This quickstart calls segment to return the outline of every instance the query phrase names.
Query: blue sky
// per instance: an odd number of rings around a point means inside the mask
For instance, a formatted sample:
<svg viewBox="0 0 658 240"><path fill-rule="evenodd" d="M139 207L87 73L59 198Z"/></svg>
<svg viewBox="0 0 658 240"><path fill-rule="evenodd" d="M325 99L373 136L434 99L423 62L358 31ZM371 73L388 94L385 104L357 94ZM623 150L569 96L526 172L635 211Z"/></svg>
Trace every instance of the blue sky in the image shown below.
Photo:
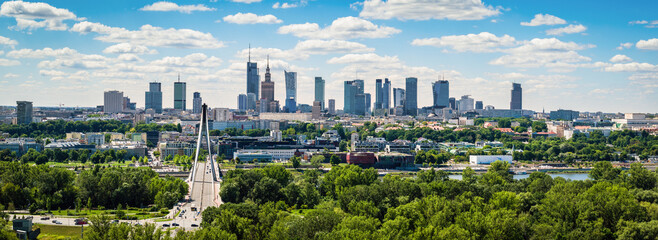
<svg viewBox="0 0 658 240"><path fill-rule="evenodd" d="M187 85L190 108L192 92L198 91L211 107L236 107L237 95L246 91L247 44L252 45L252 60L258 62L262 80L265 69L265 57L269 53L276 99L284 99L283 70L298 71L298 102L310 104L313 98L313 78L321 75L327 82L326 99L336 99L338 109L343 106L342 82L357 77L366 81L366 92L374 93L374 79L389 77L394 87L404 87L404 77L419 77L419 106L431 105L431 83L443 76L450 81L450 95L458 98L465 94L501 109L509 108L511 82L521 83L524 91L524 108L539 111L559 108L586 111L622 112L658 112L658 19L655 11L658 7L657 1L529 1L419 0L306 1L294 0L138 1L66 1L36 2L4 1L0 8L0 105L14 105L17 100L32 100L36 106L93 106L102 104L104 90L121 90L142 108L149 81L163 82L164 107L173 107L173 84L179 72Z"/></svg>

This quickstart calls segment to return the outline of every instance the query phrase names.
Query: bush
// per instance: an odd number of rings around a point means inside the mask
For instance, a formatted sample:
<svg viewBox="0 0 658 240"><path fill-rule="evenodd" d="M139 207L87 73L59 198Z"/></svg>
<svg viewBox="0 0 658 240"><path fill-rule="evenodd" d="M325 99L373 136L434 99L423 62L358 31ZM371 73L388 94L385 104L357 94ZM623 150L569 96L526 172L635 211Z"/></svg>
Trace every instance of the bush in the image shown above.
<svg viewBox="0 0 658 240"><path fill-rule="evenodd" d="M163 209L160 209L160 213L164 214L165 215L169 213L169 209L165 208L161 208Z"/></svg>

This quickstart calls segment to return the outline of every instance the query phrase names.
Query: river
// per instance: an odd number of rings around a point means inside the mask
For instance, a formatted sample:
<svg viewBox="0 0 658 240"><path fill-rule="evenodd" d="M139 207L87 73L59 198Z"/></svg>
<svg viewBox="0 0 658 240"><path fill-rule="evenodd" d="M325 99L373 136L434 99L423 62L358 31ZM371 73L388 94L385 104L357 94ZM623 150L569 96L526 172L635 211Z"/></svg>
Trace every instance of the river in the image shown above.
<svg viewBox="0 0 658 240"><path fill-rule="evenodd" d="M553 177L553 178L560 177L564 178L568 180L584 180L589 179L588 173L549 173L547 174ZM517 180L528 178L531 174L520 174L516 175L513 175L513 178ZM453 175L449 175L449 178L452 179L461 180L463 176L454 174Z"/></svg>

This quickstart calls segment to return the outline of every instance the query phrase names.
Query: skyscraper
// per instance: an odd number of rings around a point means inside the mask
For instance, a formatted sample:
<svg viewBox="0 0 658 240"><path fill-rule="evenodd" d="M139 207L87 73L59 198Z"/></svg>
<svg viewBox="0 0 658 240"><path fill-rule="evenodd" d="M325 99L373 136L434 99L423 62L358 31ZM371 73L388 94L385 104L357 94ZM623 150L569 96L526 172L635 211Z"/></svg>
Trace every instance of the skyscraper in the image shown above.
<svg viewBox="0 0 658 240"><path fill-rule="evenodd" d="M271 76L269 64L269 57L268 55L267 61L267 65L266 69L265 78L263 82L261 82L261 99L265 99L269 102L275 101L274 100L275 83L271 81ZM269 113L269 108L268 111Z"/></svg>
<svg viewBox="0 0 658 240"><path fill-rule="evenodd" d="M245 94L239 94L238 97L238 109L241 111L246 111L248 107L248 103L247 95Z"/></svg>
<svg viewBox="0 0 658 240"><path fill-rule="evenodd" d="M414 77L408 77L410 78L406 78L406 91L405 108L405 112L407 115L411 115L413 116L417 115L417 83L418 79Z"/></svg>
<svg viewBox="0 0 658 240"><path fill-rule="evenodd" d="M450 97L449 100L449 105L451 109L456 110L457 110L458 107L456 103L456 99L454 97Z"/></svg>
<svg viewBox="0 0 658 240"><path fill-rule="evenodd" d="M440 80L433 83L432 82L433 102L433 107L438 108L445 108L450 106L449 99L449 82L445 80Z"/></svg>
<svg viewBox="0 0 658 240"><path fill-rule="evenodd" d="M162 113L162 100L161 83L157 82L152 82L150 83L149 84L149 91L145 92L145 109L152 109L157 113Z"/></svg>
<svg viewBox="0 0 658 240"><path fill-rule="evenodd" d="M335 107L335 99L329 99L328 102L328 113L332 115L335 114L336 114Z"/></svg>
<svg viewBox="0 0 658 240"><path fill-rule="evenodd" d="M511 91L511 96L510 109L522 109L522 91L521 84L519 83L513 83L513 88Z"/></svg>
<svg viewBox="0 0 658 240"><path fill-rule="evenodd" d="M394 88L393 90L394 102L394 106L392 107L404 106L404 102L406 97L405 90L406 89L398 88Z"/></svg>
<svg viewBox="0 0 658 240"><path fill-rule="evenodd" d="M483 102L481 101L476 101L475 104L475 109L478 110L484 109L483 108Z"/></svg>
<svg viewBox="0 0 658 240"><path fill-rule="evenodd" d="M249 51L249 56L247 66L247 94L251 93L254 94L255 99L260 99L259 94L259 77L257 63L255 62L251 62L250 57L250 48ZM253 108L249 108L255 110L255 106L254 104Z"/></svg>
<svg viewBox="0 0 658 240"><path fill-rule="evenodd" d="M464 112L469 111L474 109L474 100L472 97L471 99L469 95L463 95L459 101L459 110L460 112Z"/></svg>
<svg viewBox="0 0 658 240"><path fill-rule="evenodd" d="M315 101L316 101L320 102L321 108L322 109L326 108L325 107L324 103L326 102L324 101L325 95L325 80L320 77L315 77Z"/></svg>
<svg viewBox="0 0 658 240"><path fill-rule="evenodd" d="M382 79L376 79L375 90L375 104L374 108L377 109L382 109L383 105L383 92Z"/></svg>
<svg viewBox="0 0 658 240"><path fill-rule="evenodd" d="M174 109L181 110L186 110L186 83L184 82L180 82L180 75L178 78L178 82L174 82Z"/></svg>
<svg viewBox="0 0 658 240"><path fill-rule="evenodd" d="M365 81L357 79L352 81L344 81L344 111L346 114L365 115L365 95L363 90L364 82Z"/></svg>
<svg viewBox="0 0 658 240"><path fill-rule="evenodd" d="M250 110L257 110L257 99L255 94L253 93L247 93L247 109Z"/></svg>
<svg viewBox="0 0 658 240"><path fill-rule="evenodd" d="M32 122L33 108L32 102L26 101L17 101L17 106L16 110L17 118L17 124L28 124Z"/></svg>
<svg viewBox="0 0 658 240"><path fill-rule="evenodd" d="M382 104L382 108L384 109L388 109L390 108L391 94L391 83L388 78L385 78L384 84L383 85Z"/></svg>
<svg viewBox="0 0 658 240"><path fill-rule="evenodd" d="M284 71L285 78L286 92L286 100L292 98L296 101L297 85L297 73L295 72L290 72Z"/></svg>
<svg viewBox="0 0 658 240"><path fill-rule="evenodd" d="M364 115L366 115L371 114L372 108L371 98L371 94L369 93L364 93L365 97L364 111Z"/></svg>
<svg viewBox="0 0 658 240"><path fill-rule="evenodd" d="M202 99L199 92L194 92L193 95L193 113L197 114L202 112Z"/></svg>
<svg viewBox="0 0 658 240"><path fill-rule="evenodd" d="M118 113L123 112L124 100L123 96L123 92L112 90L114 91L108 91L104 92L104 112L107 113Z"/></svg>

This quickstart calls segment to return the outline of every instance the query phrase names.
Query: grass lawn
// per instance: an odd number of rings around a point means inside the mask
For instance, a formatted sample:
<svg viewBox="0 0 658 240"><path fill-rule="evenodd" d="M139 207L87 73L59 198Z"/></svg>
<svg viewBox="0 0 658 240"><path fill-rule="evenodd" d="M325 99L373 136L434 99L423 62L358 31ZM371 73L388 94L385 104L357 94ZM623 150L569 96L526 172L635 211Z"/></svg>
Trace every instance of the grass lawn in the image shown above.
<svg viewBox="0 0 658 240"><path fill-rule="evenodd" d="M154 222L166 222L174 220L172 219L165 218L163 219L155 219Z"/></svg>
<svg viewBox="0 0 658 240"><path fill-rule="evenodd" d="M81 226L69 226L47 225L35 224L34 227L35 229L37 227L41 229L41 233L38 237L38 239L80 239L81 233ZM87 232L87 229L84 230Z"/></svg>
<svg viewBox="0 0 658 240"><path fill-rule="evenodd" d="M82 210L76 213L75 210L68 210L71 215L67 215L67 210L59 210L61 211L51 211L55 216L70 217L89 217L95 215L99 215L104 214L113 217L115 216L114 212L117 210L92 210L90 211L86 210ZM143 212L140 210L123 210L126 214L126 216L136 216L138 220L159 217L164 216L158 212L144 212L147 214L139 214Z"/></svg>

